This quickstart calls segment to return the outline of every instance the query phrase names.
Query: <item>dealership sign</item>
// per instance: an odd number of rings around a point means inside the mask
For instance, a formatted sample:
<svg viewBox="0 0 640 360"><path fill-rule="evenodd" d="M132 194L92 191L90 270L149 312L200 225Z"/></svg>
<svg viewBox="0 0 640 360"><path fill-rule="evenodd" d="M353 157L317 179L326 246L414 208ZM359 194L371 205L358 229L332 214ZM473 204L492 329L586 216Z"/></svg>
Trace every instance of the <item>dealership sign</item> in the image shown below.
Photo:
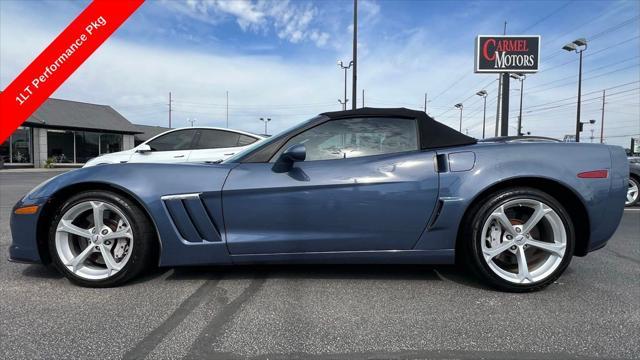
<svg viewBox="0 0 640 360"><path fill-rule="evenodd" d="M519 36L505 35L479 35L476 40L475 59L475 72L480 73L502 73L506 72L519 73L531 73L538 72L540 51L540 36L532 35L523 35Z"/></svg>

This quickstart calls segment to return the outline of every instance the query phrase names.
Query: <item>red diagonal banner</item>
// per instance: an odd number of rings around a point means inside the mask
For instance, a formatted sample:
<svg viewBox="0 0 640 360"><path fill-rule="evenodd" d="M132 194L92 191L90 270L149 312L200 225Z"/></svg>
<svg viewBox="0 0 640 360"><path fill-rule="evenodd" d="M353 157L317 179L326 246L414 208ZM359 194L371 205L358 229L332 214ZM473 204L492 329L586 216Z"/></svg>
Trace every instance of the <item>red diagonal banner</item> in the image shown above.
<svg viewBox="0 0 640 360"><path fill-rule="evenodd" d="M0 143L4 142L70 75L138 8L145 0L94 0L75 20L71 22L57 38L13 81L0 94Z"/></svg>

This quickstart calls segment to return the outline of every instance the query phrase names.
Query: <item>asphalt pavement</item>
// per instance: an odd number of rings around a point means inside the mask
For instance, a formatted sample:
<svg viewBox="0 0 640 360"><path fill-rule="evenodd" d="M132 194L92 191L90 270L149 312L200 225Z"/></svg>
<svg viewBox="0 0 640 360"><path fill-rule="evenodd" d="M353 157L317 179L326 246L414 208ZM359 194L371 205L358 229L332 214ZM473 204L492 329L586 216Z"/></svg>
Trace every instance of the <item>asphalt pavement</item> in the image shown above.
<svg viewBox="0 0 640 360"><path fill-rule="evenodd" d="M349 359L372 358L459 359L640 358L640 209L626 210L622 223L608 246L583 258L575 258L563 276L544 291L528 294L501 293L487 288L453 266L294 266L220 267L160 269L126 286L108 289L88 289L75 286L46 266L17 264L6 262L10 240L9 217L12 205L31 188L57 172L0 172L0 359L86 359L148 358L153 359L204 358L211 359L260 358Z"/></svg>

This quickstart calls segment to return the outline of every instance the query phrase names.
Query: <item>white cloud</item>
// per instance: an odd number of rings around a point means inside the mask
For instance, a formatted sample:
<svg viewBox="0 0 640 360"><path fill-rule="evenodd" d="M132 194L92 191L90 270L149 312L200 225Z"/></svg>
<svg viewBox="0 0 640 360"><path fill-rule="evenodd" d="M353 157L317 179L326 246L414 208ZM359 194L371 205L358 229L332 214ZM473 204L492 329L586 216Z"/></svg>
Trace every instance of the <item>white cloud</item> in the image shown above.
<svg viewBox="0 0 640 360"><path fill-rule="evenodd" d="M292 2L288 0L277 1L261 0L189 0L185 3L171 1L163 2L169 7L202 22L217 24L229 17L233 17L243 31L266 32L273 30L278 37L293 43L299 43L305 41L310 41L321 47L326 45L330 37L329 33L321 31L318 26L313 26L319 12L317 8L310 3Z"/></svg>

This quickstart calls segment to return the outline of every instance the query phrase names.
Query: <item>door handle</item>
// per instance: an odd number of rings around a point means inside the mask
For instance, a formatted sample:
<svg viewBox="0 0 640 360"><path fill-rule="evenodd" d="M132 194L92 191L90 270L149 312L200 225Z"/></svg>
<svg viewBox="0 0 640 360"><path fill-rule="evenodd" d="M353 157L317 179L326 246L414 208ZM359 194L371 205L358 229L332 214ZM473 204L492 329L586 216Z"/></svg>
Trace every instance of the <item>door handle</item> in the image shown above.
<svg viewBox="0 0 640 360"><path fill-rule="evenodd" d="M173 157L175 158L182 158L186 155L177 155L175 156Z"/></svg>
<svg viewBox="0 0 640 360"><path fill-rule="evenodd" d="M226 153L223 155L228 156L230 156L236 154L234 153Z"/></svg>

